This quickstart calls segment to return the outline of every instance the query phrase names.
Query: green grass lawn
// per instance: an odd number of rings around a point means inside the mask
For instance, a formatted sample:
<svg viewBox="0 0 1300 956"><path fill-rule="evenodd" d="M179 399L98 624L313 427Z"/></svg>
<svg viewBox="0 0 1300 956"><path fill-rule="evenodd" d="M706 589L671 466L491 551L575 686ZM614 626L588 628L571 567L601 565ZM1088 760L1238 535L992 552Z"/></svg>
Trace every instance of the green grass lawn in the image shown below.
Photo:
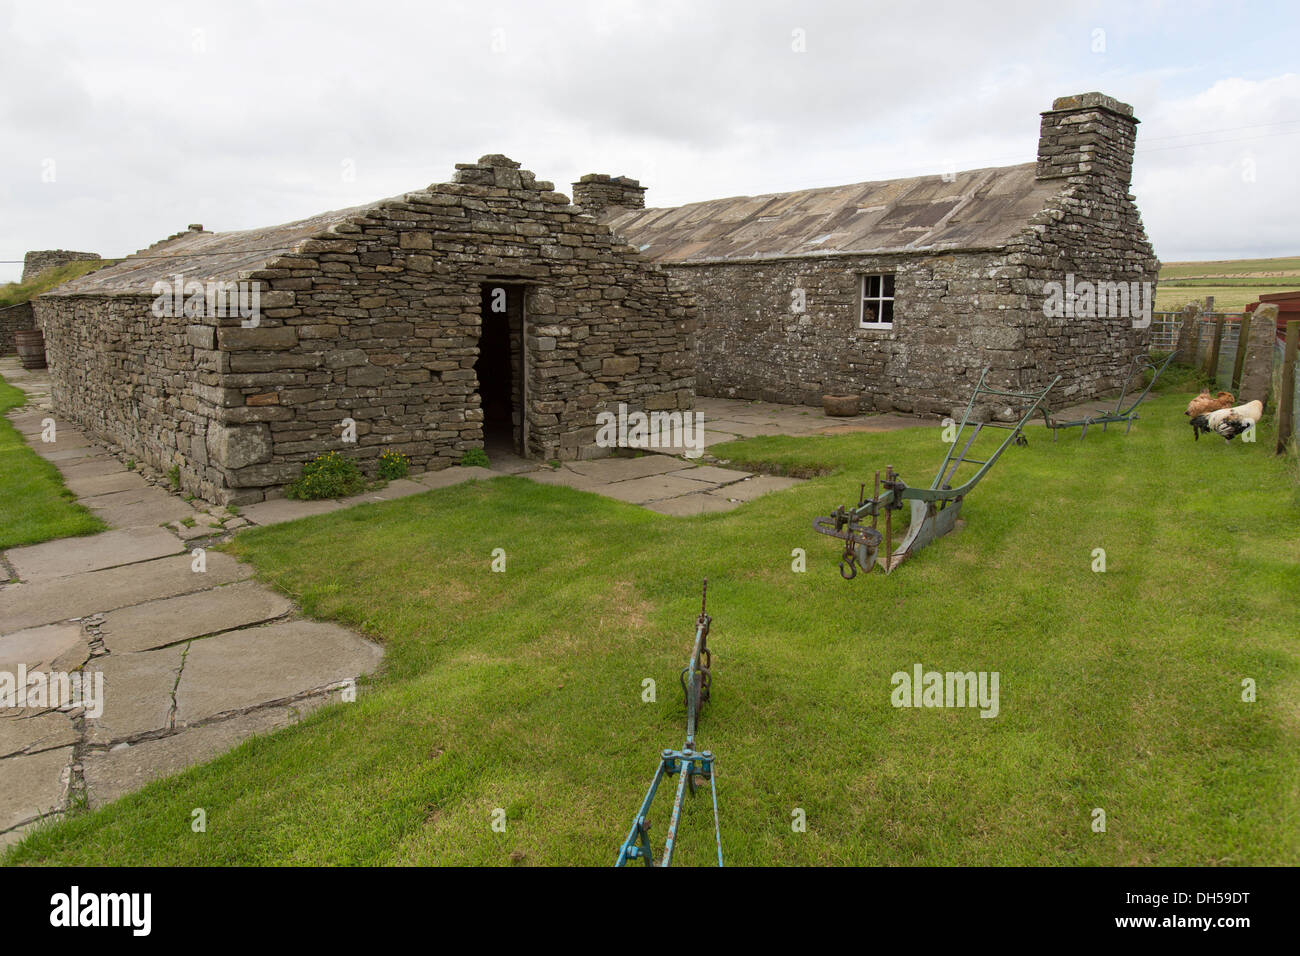
<svg viewBox="0 0 1300 956"><path fill-rule="evenodd" d="M931 546L894 574L839 579L837 543L812 532L812 518L856 497L858 481L890 463L911 483L928 483L943 454L939 428L828 437L756 439L714 449L724 456L794 469L830 465L835 472L722 514L673 519L593 495L506 476L240 534L232 549L312 615L356 627L387 644L387 669L361 696L110 805L40 830L9 853L6 862L54 864L611 864L664 748L683 744L684 709L677 681L693 639L701 577L709 577L714 689L697 742L716 753L723 838L728 864L1298 864L1300 856L1300 503L1290 464L1270 456L1271 441L1193 440L1182 413L1187 394L1157 396L1134 429L1051 439L1037 426L1027 448L1012 448L964 505L966 527ZM1001 713L891 707L891 675L920 663L930 670L998 671ZM712 815L705 791L683 818L677 863L712 862ZM670 790L657 801L656 852L665 834ZM207 833L191 833L191 811L206 808ZM1241 701L1243 678L1258 682L1258 702ZM642 703L642 679L657 681L657 703ZM791 571L794 548L807 550L807 573ZM506 572L489 571L496 547L507 550ZM1094 807L1107 812L1106 833L1091 830ZM507 810L506 833L491 829L494 808ZM1092 572L1094 548L1106 549L1106 573ZM791 830L794 809L806 811L807 833Z"/></svg>
<svg viewBox="0 0 1300 956"><path fill-rule="evenodd" d="M0 550L62 537L95 533L106 529L102 521L75 501L75 497L65 488L58 468L35 453L4 415L10 409L24 405L25 393L0 379Z"/></svg>

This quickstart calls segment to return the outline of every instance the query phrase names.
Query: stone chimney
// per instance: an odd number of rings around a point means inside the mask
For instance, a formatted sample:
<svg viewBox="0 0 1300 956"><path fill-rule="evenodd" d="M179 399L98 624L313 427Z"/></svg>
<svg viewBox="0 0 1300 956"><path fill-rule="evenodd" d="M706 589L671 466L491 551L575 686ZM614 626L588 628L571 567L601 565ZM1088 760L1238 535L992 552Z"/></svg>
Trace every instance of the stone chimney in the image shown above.
<svg viewBox="0 0 1300 956"><path fill-rule="evenodd" d="M1131 106L1096 91L1055 99L1050 110L1042 113L1036 177L1042 180L1078 176L1099 176L1107 178L1127 188L1130 183L1137 122Z"/></svg>
<svg viewBox="0 0 1300 956"><path fill-rule="evenodd" d="M578 182L573 183L573 204L588 214L599 217L607 208L644 209L645 205L644 195L646 190L638 181L624 176L612 177L608 174L584 174Z"/></svg>

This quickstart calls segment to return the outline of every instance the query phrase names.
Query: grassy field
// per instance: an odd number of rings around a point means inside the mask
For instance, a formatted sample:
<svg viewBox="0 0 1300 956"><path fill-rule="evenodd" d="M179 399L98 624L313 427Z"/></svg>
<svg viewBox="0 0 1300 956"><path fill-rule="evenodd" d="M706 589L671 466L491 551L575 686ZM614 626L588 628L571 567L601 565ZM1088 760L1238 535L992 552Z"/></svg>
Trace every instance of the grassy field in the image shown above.
<svg viewBox="0 0 1300 956"><path fill-rule="evenodd" d="M117 260L84 260L67 263L52 269L45 270L25 281L0 284L0 309L27 301L63 283L97 270Z"/></svg>
<svg viewBox="0 0 1300 956"><path fill-rule="evenodd" d="M387 669L360 696L105 807L38 830L5 858L19 864L611 864L663 749L683 743L684 709L677 681L693 637L701 577L709 577L714 689L698 742L716 753L723 840L729 864L1300 864L1300 501L1290 464L1271 456L1267 422L1256 444L1192 439L1182 414L1187 394L1157 396L1128 437L1115 430L1053 441L1037 426L1027 448L1012 448L964 505L965 528L933 545L894 574L840 580L836 543L811 531L811 518L856 497L858 480L891 463L912 483L928 481L944 452L938 429L752 440L715 449L723 455L786 469L831 466L835 472L728 512L680 520L581 492L506 476L240 534L232 549L312 615L358 628L387 645ZM997 671L1001 712L991 720L970 709L895 709L890 676L920 663L928 670ZM680 832L678 863L711 863L712 812L706 797L690 802ZM662 847L671 792L658 800L654 844ZM190 832L194 807L207 809L207 833ZM489 571L493 548L506 549L506 572ZM1242 702L1242 679L1257 681L1258 702ZM807 572L792 571L792 549L806 549ZM657 702L642 702L643 679L657 681ZM1106 811L1106 833L1092 832L1093 809ZM494 809L506 810L506 833L491 829ZM1106 549L1106 572L1092 571L1095 548ZM795 809L807 813L807 833L791 829Z"/></svg>
<svg viewBox="0 0 1300 956"><path fill-rule="evenodd" d="M25 393L0 379L0 518L0 550L68 536L90 534L105 530L105 525L92 513L77 503L65 486L56 467L35 453L4 415L9 409L24 405Z"/></svg>
<svg viewBox="0 0 1300 956"><path fill-rule="evenodd" d="M1300 290L1300 256L1282 258L1162 263L1156 295L1155 310L1176 310L1191 301L1202 300L1208 295L1214 295L1216 310L1239 311L1263 294L1296 290Z"/></svg>

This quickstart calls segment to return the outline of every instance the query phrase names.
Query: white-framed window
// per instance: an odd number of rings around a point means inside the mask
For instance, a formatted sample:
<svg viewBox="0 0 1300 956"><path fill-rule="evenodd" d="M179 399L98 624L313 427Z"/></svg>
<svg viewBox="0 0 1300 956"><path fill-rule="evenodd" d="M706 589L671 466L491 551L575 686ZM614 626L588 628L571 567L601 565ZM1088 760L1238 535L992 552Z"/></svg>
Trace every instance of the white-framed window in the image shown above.
<svg viewBox="0 0 1300 956"><path fill-rule="evenodd" d="M894 274L872 274L861 276L860 327L868 329L889 329L893 328L895 278Z"/></svg>

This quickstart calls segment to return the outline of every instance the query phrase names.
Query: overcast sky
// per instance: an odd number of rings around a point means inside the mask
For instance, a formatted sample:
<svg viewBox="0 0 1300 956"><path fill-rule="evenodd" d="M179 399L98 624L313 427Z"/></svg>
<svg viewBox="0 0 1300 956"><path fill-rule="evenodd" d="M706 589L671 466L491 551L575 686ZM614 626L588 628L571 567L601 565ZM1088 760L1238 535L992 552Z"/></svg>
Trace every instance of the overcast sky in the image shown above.
<svg viewBox="0 0 1300 956"><path fill-rule="evenodd" d="M215 231L263 227L449 180L455 163L503 152L568 194L576 176L595 171L639 177L650 206L1031 161L1035 155L1040 113L1059 95L1098 90L1134 105L1140 124L1133 191L1162 260L1300 255L1300 74L1300 16L1293 3L1127 2L715 2L370 2L63 3L56 0L0 1L0 260L20 260L29 249L68 248L121 257L198 221ZM17 279L21 266L0 263L0 280Z"/></svg>

